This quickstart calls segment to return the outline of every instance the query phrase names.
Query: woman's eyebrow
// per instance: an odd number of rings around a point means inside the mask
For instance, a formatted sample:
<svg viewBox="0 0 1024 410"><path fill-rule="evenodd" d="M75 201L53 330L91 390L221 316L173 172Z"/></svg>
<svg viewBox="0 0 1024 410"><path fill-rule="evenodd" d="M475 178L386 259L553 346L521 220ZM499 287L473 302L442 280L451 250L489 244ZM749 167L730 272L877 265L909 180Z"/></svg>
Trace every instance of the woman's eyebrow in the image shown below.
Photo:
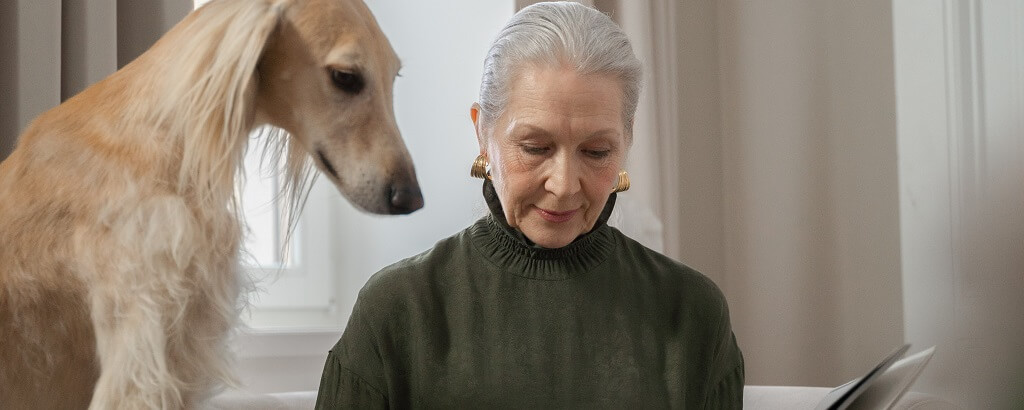
<svg viewBox="0 0 1024 410"><path fill-rule="evenodd" d="M509 128L510 132L509 135L516 136L533 136L550 138L553 135L546 129L536 125L520 121L516 121L511 124Z"/></svg>

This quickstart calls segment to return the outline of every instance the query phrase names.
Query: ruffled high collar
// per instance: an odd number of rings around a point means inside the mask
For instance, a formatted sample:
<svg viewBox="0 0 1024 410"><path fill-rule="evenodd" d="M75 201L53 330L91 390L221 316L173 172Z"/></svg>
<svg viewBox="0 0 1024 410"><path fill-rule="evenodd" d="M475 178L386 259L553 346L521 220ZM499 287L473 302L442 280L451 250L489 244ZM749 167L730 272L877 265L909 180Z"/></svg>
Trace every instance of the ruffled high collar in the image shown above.
<svg viewBox="0 0 1024 410"><path fill-rule="evenodd" d="M528 278L542 280L564 280L588 271L603 262L612 249L612 229L606 225L616 199L616 194L611 194L594 227L589 232L579 236L572 243L560 248L544 248L533 243L519 230L509 226L496 192L490 180L483 183L483 194L491 213L479 221L470 229L473 241L484 254L498 266L503 267L509 273Z"/></svg>

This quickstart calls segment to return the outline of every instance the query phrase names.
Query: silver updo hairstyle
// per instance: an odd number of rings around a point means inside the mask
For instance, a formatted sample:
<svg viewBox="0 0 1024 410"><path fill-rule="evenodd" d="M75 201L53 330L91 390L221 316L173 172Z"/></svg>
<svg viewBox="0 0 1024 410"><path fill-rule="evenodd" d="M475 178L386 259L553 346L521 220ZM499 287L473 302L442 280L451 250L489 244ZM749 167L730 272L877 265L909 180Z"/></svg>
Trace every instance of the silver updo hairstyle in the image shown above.
<svg viewBox="0 0 1024 410"><path fill-rule="evenodd" d="M501 115L507 103L509 83L521 68L531 65L538 65L542 67L558 67L564 65L574 68L580 75L597 74L610 75L621 84L623 93L623 117L627 136L631 141L633 120L637 106L641 87L642 68L625 33L606 14L575 2L559 1L537 3L522 9L512 17L493 42L485 60L480 92L481 120L485 124L490 124Z"/></svg>

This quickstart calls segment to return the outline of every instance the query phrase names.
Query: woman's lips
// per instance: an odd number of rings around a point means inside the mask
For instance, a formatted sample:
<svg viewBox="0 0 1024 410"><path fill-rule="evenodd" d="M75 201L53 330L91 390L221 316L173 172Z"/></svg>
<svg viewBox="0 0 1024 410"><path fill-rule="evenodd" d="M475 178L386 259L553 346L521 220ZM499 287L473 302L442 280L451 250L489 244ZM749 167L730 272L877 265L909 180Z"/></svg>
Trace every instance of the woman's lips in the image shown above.
<svg viewBox="0 0 1024 410"><path fill-rule="evenodd" d="M537 211L540 216L547 221L557 223L565 222L573 218L573 216L577 213L578 209L576 210L564 211L556 211L546 210L542 208L536 207Z"/></svg>

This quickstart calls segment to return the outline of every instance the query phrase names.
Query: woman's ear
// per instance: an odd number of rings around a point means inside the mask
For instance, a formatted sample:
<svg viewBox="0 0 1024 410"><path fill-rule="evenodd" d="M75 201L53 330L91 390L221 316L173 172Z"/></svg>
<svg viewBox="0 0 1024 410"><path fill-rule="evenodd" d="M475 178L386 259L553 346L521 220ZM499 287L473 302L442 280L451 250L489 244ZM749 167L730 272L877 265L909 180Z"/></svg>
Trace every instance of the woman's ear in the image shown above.
<svg viewBox="0 0 1024 410"><path fill-rule="evenodd" d="M480 112L481 108L479 103L475 102L471 107L470 112L470 116L473 123L477 139L481 154L485 154L486 152L482 129L482 125L480 119Z"/></svg>

